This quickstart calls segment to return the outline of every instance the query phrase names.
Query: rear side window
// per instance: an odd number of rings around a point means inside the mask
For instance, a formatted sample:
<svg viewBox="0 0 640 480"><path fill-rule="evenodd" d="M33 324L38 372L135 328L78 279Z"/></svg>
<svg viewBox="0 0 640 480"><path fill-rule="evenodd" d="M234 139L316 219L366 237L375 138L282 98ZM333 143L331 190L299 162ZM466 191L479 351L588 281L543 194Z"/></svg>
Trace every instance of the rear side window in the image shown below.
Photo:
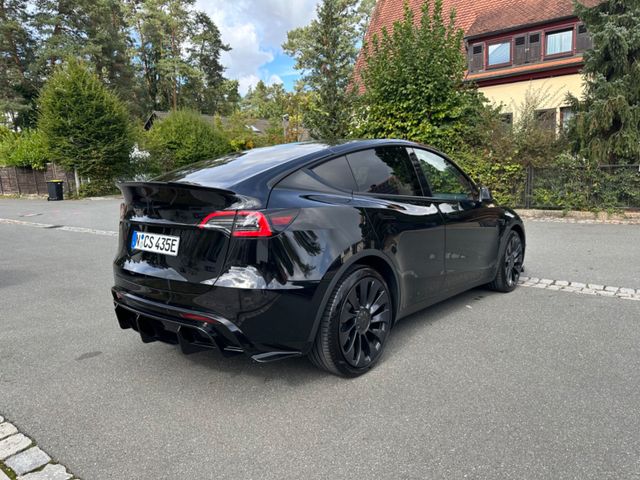
<svg viewBox="0 0 640 480"><path fill-rule="evenodd" d="M355 190L355 182L350 168L345 157L340 157L321 164L311 169L311 171L330 186L351 192Z"/></svg>
<svg viewBox="0 0 640 480"><path fill-rule="evenodd" d="M358 191L365 193L372 193L417 196L422 196L421 187L406 149L399 146L392 146L377 148L348 154L347 158L356 181Z"/></svg>
<svg viewBox="0 0 640 480"><path fill-rule="evenodd" d="M335 192L336 189L347 191L350 193L355 190L355 182L351 171L345 157L340 157L335 159L330 160L310 169L301 169L288 176L278 184L278 188L284 188L298 190L304 190L320 192Z"/></svg>

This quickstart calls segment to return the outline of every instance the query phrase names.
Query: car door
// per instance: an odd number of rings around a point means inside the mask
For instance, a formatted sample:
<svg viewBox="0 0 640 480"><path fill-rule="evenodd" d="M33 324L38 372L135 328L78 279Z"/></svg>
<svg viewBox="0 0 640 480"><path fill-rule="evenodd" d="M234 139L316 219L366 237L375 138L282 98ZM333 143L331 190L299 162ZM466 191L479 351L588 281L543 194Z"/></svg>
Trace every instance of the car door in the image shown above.
<svg viewBox="0 0 640 480"><path fill-rule="evenodd" d="M401 299L400 306L404 310L411 306L426 304L440 293L444 280L444 222L433 200L425 197L414 166L404 146L382 146L347 154L347 159L355 177L358 191L354 193L354 203L364 208L378 238L377 248L383 250L395 264L400 282Z"/></svg>
<svg viewBox="0 0 640 480"><path fill-rule="evenodd" d="M426 181L432 199L438 206L445 220L446 237L445 262L446 275L445 288L452 291L460 291L491 280L497 258L499 243L499 223L500 213L499 208L492 204L480 202L478 189L458 167L442 155L426 149L414 148L411 153L412 158L417 164Z"/></svg>

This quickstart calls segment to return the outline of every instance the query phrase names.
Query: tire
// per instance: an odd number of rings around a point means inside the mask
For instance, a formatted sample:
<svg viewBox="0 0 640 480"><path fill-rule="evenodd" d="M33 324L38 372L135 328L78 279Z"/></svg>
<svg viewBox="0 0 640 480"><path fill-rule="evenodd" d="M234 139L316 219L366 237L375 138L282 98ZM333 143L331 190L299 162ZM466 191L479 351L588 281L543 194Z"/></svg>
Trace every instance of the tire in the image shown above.
<svg viewBox="0 0 640 480"><path fill-rule="evenodd" d="M500 250L499 256L498 269L494 280L487 285L493 290L501 292L511 292L517 287L519 278L523 267L524 251L520 235L515 231L511 230Z"/></svg>
<svg viewBox="0 0 640 480"><path fill-rule="evenodd" d="M383 277L375 270L362 266L355 266L346 272L335 287L325 307L318 331L309 358L316 366L337 375L348 377L356 377L370 370L380 360L393 320L393 310L391 294Z"/></svg>

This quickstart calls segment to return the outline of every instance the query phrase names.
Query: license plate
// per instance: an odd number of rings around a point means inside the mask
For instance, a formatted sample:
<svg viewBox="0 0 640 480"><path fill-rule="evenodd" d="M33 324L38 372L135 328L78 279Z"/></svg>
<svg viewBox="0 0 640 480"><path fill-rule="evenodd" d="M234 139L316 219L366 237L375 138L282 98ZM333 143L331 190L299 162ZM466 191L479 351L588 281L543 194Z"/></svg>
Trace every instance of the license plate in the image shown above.
<svg viewBox="0 0 640 480"><path fill-rule="evenodd" d="M172 256L177 256L178 252L180 238L176 236L171 236L137 231L133 231L131 242L131 246L132 250L141 250L151 252L159 253Z"/></svg>

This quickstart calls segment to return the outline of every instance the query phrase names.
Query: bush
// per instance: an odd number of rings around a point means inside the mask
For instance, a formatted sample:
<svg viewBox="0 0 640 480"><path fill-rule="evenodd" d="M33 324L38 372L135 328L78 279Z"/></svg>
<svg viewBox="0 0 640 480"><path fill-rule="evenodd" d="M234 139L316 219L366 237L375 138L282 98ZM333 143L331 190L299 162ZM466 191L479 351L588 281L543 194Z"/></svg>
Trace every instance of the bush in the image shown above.
<svg viewBox="0 0 640 480"><path fill-rule="evenodd" d="M0 126L0 143L2 143L8 138L14 135L15 133L11 130L5 126L1 125Z"/></svg>
<svg viewBox="0 0 640 480"><path fill-rule="evenodd" d="M222 122L217 122L217 127L223 131L223 135L229 140L230 148L234 151L240 151L255 148L260 142L260 140L256 134L246 127L251 123L251 119L241 113L234 113L228 118L227 122L223 126Z"/></svg>
<svg viewBox="0 0 640 480"><path fill-rule="evenodd" d="M107 195L111 195L118 194L119 190L113 180L99 179L101 180L96 180L85 183L83 183L80 187L78 195L80 197L91 197Z"/></svg>
<svg viewBox="0 0 640 480"><path fill-rule="evenodd" d="M486 155L481 151L469 151L456 158L457 162L468 174L474 181L490 189L493 196L499 204L513 207L522 204L526 179L526 168L520 163L509 158L497 158Z"/></svg>
<svg viewBox="0 0 640 480"><path fill-rule="evenodd" d="M475 139L471 142L467 142L467 148L460 151L457 158L466 171L477 181L490 188L497 201L506 205L517 206L524 204L527 175L527 168L553 166L559 155L567 151L568 146L563 134L558 136L555 131L541 121L537 113L545 104L554 104L556 99L551 91L544 89L530 89L519 104L514 106L516 121L512 126L505 124L500 115L501 108L494 109L488 108L482 112L475 127Z"/></svg>
<svg viewBox="0 0 640 480"><path fill-rule="evenodd" d="M159 174L202 160L217 157L233 151L232 146L221 130L205 120L196 112L189 110L178 110L170 113L168 117L155 123L149 131L143 136L143 146L150 154L148 165L151 173Z"/></svg>
<svg viewBox="0 0 640 480"><path fill-rule="evenodd" d="M18 134L5 135L3 141L0 135L0 164L6 166L27 167L31 167L35 169L44 169L48 161L50 161L50 155L42 135L38 130L26 130Z"/></svg>
<svg viewBox="0 0 640 480"><path fill-rule="evenodd" d="M557 157L550 167L534 170L534 183L532 204L539 208L550 207L561 208L567 210L572 209L587 210L610 209L626 206L640 207L640 174L636 167L615 167L599 166L594 160L590 161L582 157L564 153Z"/></svg>

